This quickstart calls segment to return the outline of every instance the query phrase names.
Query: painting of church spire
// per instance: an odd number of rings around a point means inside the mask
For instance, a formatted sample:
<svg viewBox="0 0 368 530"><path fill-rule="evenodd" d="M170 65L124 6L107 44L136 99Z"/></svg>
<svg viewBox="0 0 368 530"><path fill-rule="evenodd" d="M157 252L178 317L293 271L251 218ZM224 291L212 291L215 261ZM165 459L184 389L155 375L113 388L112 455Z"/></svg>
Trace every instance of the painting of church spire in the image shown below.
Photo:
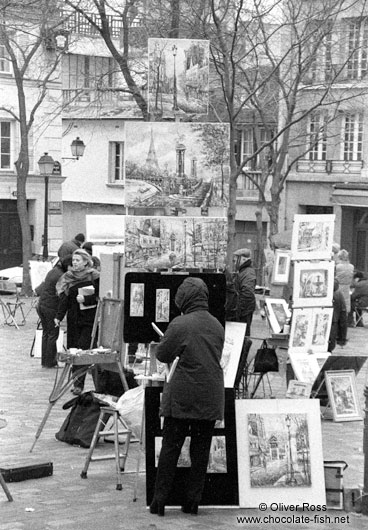
<svg viewBox="0 0 368 530"><path fill-rule="evenodd" d="M151 126L151 128L150 145L146 160L146 165L147 167L159 169L159 167L155 146L154 141L153 130Z"/></svg>

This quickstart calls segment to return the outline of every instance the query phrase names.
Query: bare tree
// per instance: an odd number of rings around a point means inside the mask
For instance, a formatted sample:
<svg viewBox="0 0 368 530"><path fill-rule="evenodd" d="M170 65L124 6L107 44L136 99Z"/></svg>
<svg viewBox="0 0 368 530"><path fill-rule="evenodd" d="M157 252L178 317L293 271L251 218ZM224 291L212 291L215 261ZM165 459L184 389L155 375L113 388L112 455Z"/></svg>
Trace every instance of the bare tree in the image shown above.
<svg viewBox="0 0 368 530"><path fill-rule="evenodd" d="M25 294L31 294L31 286L28 263L32 255L30 227L27 208L26 184L29 174L31 150L29 139L35 123L35 119L49 93L50 84L58 78L58 71L61 55L55 47L55 53L44 53L43 46L46 40L60 25L60 20L55 18L55 0L36 0L25 3L20 0L7 0L0 3L0 41L4 45L7 56L11 64L15 83L18 103L17 109L4 101L0 106L0 110L8 114L18 125L20 133L19 149L15 165L17 176L17 209L20 221L22 237L23 279L23 290ZM55 112L61 112L60 104L56 103Z"/></svg>

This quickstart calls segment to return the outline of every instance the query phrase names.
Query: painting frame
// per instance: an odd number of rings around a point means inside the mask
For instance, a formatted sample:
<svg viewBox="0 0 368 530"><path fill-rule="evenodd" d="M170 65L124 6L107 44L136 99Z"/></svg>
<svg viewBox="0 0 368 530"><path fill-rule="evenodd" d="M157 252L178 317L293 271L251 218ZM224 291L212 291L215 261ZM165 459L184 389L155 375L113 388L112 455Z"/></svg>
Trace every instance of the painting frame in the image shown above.
<svg viewBox="0 0 368 530"><path fill-rule="evenodd" d="M277 285L287 285L289 281L290 270L291 264L291 251L282 249L277 249L275 252L275 256L271 283Z"/></svg>
<svg viewBox="0 0 368 530"><path fill-rule="evenodd" d="M225 324L225 339L220 363L224 374L224 388L233 388L234 386L241 355L247 324L242 322L235 322L227 321Z"/></svg>
<svg viewBox="0 0 368 530"><path fill-rule="evenodd" d="M327 370L324 374L328 398L332 413L332 418L334 422L355 421L359 421L363 420L363 416L360 402L358 396L356 382L355 370ZM341 390L336 389L337 383L342 384L342 383L348 388L344 389L345 400L351 404L351 411L347 412L346 405L338 392L341 394ZM350 396L348 395L347 390L350 394Z"/></svg>
<svg viewBox="0 0 368 530"><path fill-rule="evenodd" d="M285 299L281 298L273 298L265 297L266 310L266 314L273 333L277 334L281 333L286 320L291 318L291 312L287 303Z"/></svg>
<svg viewBox="0 0 368 530"><path fill-rule="evenodd" d="M293 260L316 260L331 259L334 232L335 214L323 214L319 215L307 214L303 215L297 214L294 217L294 223L292 232L291 253Z"/></svg>
<svg viewBox="0 0 368 530"><path fill-rule="evenodd" d="M294 353L305 353L306 351L314 353L325 353L328 349L328 344L332 322L333 312L333 307L307 307L305 308L297 308L293 309L293 316L291 326L289 341L289 352Z"/></svg>
<svg viewBox="0 0 368 530"><path fill-rule="evenodd" d="M289 352L289 356L293 371L298 381L309 383L313 385L319 374L320 370L320 366L318 362L317 354L309 353L295 353Z"/></svg>
<svg viewBox="0 0 368 530"><path fill-rule="evenodd" d="M293 505L306 503L324 505L326 497L323 469L322 437L319 404L317 400L303 399L298 400L292 399L282 399L276 400L265 399L261 400L235 400L238 459L239 491L239 504L241 508L259 508L260 500L268 506L273 503L282 503L286 505ZM308 438L305 444L308 452L308 474L310 478L310 485L296 485L291 482L281 487L273 486L255 486L251 484L252 462L252 434L249 421L250 415L257 415L262 419L267 419L276 416L276 421L283 422L282 430L286 430L286 415L293 417L297 415L303 416L303 420L307 427ZM293 443L289 432L289 436L284 443L296 451L296 435ZM287 463L288 471L293 468L289 464L292 460L290 451L290 459ZM267 477L267 465L264 472ZM292 477L294 472L290 471Z"/></svg>
<svg viewBox="0 0 368 530"><path fill-rule="evenodd" d="M334 270L335 264L331 261L299 261L295 263L294 270L293 308L298 307L309 307L313 306L322 307L332 307L334 276Z"/></svg>

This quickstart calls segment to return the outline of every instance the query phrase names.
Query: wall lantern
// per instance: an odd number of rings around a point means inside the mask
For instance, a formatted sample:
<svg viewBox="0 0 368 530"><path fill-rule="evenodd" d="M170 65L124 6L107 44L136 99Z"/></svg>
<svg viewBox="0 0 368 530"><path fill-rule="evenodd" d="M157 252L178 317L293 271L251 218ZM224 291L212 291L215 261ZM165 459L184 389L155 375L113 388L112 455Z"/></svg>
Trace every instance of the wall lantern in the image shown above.
<svg viewBox="0 0 368 530"><path fill-rule="evenodd" d="M77 160L81 157L83 157L83 156L85 149L85 145L83 141L78 137L77 138L73 140L70 147L71 147L72 157L62 157L62 159Z"/></svg>

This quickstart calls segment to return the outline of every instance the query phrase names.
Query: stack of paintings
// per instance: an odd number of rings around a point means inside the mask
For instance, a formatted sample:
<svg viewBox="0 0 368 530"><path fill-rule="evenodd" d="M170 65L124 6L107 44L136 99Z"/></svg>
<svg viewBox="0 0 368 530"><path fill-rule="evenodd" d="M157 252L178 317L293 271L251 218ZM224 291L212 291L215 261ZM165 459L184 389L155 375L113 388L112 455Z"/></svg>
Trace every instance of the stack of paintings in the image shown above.
<svg viewBox="0 0 368 530"><path fill-rule="evenodd" d="M300 381L313 385L328 354L328 345L333 315L332 301L333 297L334 273L334 263L331 259L334 229L335 215L295 215L292 235L291 252L291 258L294 262L293 303L292 320L289 342L289 356L295 376Z"/></svg>

